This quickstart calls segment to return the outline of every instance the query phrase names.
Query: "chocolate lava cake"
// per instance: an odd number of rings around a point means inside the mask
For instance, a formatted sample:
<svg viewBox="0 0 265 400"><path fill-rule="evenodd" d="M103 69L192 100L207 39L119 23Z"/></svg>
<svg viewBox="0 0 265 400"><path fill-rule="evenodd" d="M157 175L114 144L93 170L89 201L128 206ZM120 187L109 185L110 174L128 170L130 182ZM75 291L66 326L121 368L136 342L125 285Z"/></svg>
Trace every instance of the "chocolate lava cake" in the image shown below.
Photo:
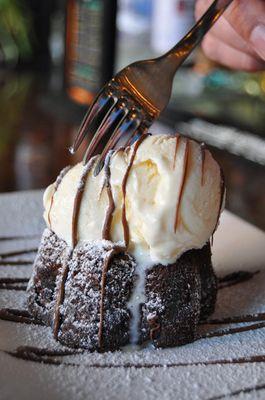
<svg viewBox="0 0 265 400"><path fill-rule="evenodd" d="M67 346L95 351L113 351L129 344L139 345L151 341L155 347L171 347L185 344L196 340L198 322L205 319L214 311L217 291L216 277L211 262L210 238L216 229L223 204L224 186L220 169L207 150L195 142L176 136L149 136L139 140L129 148L117 151L108 157L104 170L96 178L93 173L96 158L87 164L65 169L54 184L46 190L44 197L46 228L44 232L34 265L34 270L28 288L28 307L31 314L39 321L51 327L56 339Z"/></svg>

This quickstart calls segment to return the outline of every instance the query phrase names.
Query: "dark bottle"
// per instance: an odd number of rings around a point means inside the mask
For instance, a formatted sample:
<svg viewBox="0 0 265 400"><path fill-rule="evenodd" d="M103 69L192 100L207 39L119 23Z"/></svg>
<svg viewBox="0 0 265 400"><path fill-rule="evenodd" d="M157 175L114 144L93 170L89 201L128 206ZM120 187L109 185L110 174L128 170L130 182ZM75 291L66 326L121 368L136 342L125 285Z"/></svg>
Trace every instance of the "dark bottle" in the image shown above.
<svg viewBox="0 0 265 400"><path fill-rule="evenodd" d="M86 104L90 104L98 90L113 76L113 72L115 57L115 45L116 23L117 0L67 0L66 33L65 66L65 84L67 92L71 98L79 103Z"/></svg>

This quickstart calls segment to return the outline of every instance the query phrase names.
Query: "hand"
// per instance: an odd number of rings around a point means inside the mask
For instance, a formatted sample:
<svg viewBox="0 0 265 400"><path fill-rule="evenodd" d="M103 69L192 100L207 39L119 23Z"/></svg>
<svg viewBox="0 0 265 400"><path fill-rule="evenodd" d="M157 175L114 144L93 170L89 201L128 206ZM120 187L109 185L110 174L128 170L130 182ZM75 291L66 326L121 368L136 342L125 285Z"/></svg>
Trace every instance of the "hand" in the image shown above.
<svg viewBox="0 0 265 400"><path fill-rule="evenodd" d="M265 70L265 0L234 0L234 1L216 23L203 40L202 47L205 53L210 59L233 69L248 71L252 71ZM197 19L201 17L213 0L197 0L195 13Z"/></svg>

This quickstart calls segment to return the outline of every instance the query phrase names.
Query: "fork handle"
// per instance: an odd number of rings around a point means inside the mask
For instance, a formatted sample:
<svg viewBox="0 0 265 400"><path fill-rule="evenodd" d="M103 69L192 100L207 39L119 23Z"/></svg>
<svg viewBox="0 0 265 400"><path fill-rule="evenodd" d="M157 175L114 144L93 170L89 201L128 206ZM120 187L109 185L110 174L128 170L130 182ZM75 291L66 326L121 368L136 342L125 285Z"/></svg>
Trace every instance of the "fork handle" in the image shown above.
<svg viewBox="0 0 265 400"><path fill-rule="evenodd" d="M177 68L181 65L193 50L202 40L205 35L215 23L223 13L233 0L214 0L212 4L204 14L197 22L189 32L169 51L164 55L159 58L162 60L169 60L175 72Z"/></svg>

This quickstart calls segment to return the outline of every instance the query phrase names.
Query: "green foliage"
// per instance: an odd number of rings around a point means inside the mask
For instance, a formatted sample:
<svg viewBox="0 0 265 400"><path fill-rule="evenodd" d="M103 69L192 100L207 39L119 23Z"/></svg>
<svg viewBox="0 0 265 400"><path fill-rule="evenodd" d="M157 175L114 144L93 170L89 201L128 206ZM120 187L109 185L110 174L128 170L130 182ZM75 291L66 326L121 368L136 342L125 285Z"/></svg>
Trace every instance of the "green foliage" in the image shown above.
<svg viewBox="0 0 265 400"><path fill-rule="evenodd" d="M30 16L22 2L17 0L0 0L0 48L1 58L7 63L15 64L19 58L27 59L31 53L30 36Z"/></svg>

